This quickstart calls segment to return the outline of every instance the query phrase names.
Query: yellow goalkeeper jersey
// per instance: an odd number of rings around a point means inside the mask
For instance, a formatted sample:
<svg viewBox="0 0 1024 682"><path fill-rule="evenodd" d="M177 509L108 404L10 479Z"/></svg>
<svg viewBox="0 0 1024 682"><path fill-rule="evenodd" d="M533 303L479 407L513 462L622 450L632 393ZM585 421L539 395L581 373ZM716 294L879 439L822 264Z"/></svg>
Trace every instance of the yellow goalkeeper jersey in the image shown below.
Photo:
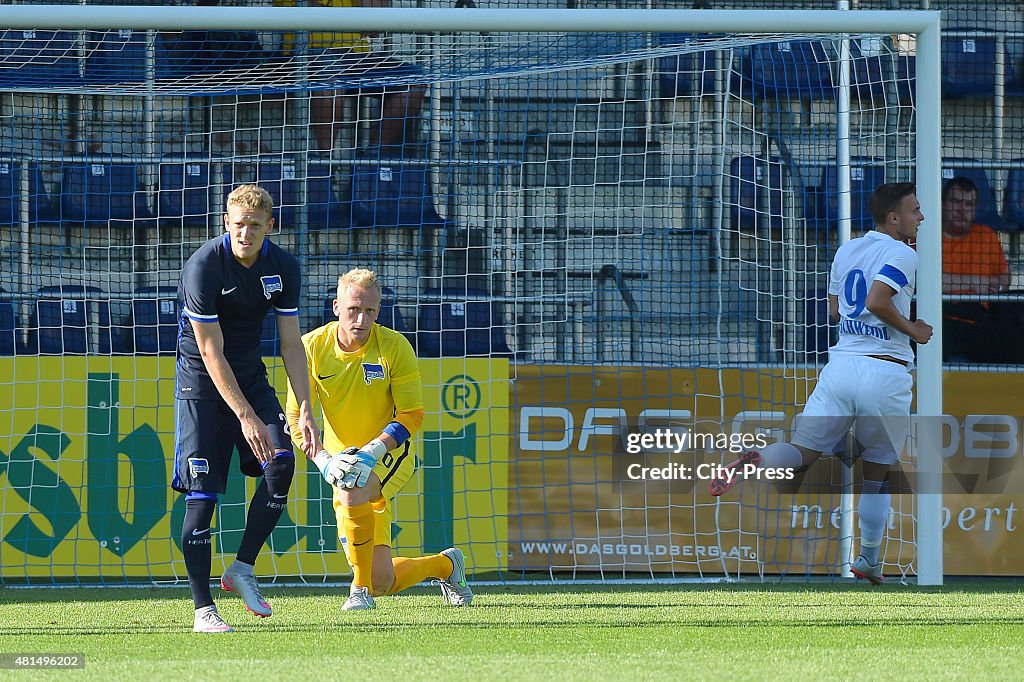
<svg viewBox="0 0 1024 682"><path fill-rule="evenodd" d="M407 339L396 331L375 324L366 345L354 352L341 351L336 340L337 321L333 321L304 335L302 339L306 354L313 404L319 402L323 415L323 443L328 452L333 454L352 446L361 447L378 436L388 423L398 420L412 435L418 430L423 416L422 384L417 358ZM298 428L298 403L289 385L286 412L294 442L301 446L301 433Z"/></svg>

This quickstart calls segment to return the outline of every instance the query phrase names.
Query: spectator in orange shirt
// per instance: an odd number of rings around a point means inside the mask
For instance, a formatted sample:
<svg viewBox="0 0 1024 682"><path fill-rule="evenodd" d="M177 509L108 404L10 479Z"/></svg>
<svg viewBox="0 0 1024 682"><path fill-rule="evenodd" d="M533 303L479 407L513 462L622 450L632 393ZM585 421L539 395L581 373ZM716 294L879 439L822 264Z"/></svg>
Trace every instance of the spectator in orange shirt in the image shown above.
<svg viewBox="0 0 1024 682"><path fill-rule="evenodd" d="M1003 292L1010 284L1008 264L998 237L992 227L974 222L976 212L978 193L975 185L969 178L955 176L944 185L942 193L943 224L943 293L962 293L985 294Z"/></svg>
<svg viewBox="0 0 1024 682"><path fill-rule="evenodd" d="M999 237L990 226L974 223L979 192L973 182L966 177L954 177L943 186L942 194L943 294L992 294L1005 291L1010 283L1009 268ZM990 334L994 331L991 305L985 302L944 302L944 359L981 362L994 361L989 351L994 345Z"/></svg>

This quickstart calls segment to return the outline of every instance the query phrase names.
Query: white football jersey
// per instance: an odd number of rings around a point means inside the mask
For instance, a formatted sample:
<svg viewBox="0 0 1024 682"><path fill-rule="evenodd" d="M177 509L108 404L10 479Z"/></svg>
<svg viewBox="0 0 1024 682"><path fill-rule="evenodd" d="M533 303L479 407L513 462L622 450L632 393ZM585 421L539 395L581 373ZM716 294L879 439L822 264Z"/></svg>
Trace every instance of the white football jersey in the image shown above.
<svg viewBox="0 0 1024 682"><path fill-rule="evenodd" d="M878 281L885 283L897 292L893 298L896 309L909 320L911 301L915 287L918 256L914 249L884 233L872 230L861 237L850 240L838 249L831 268L828 293L838 297L840 318L838 343L830 349L830 354L871 355L888 355L911 363L914 358L909 336L883 323L866 308L867 294L873 282Z"/></svg>

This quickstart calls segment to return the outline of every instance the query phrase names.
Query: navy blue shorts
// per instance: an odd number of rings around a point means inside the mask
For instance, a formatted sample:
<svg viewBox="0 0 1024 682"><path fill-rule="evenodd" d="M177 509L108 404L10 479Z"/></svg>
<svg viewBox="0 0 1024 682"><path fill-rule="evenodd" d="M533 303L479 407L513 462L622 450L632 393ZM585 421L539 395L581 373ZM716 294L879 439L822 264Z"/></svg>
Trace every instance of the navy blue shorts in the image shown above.
<svg viewBox="0 0 1024 682"><path fill-rule="evenodd" d="M225 492L233 452L236 447L239 454L239 468L245 476L258 477L263 475L263 469L242 434L239 420L223 400L204 400L176 399L176 436L175 459L172 488L180 492L201 492L221 495ZM268 427L276 452L285 451L292 452L292 443L287 431L287 423L279 401L273 389L268 384L264 389L246 396L256 413Z"/></svg>

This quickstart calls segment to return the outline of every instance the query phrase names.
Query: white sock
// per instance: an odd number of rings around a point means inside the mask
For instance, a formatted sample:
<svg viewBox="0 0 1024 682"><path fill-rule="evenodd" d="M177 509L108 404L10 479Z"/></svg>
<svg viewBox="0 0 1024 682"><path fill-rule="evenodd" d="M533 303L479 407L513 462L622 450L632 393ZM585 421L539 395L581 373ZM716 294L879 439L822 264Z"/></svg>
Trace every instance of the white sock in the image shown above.
<svg viewBox="0 0 1024 682"><path fill-rule="evenodd" d="M890 492L881 492L883 482L864 480L858 508L859 526L861 537L861 549L860 554L872 565L877 564L881 542L884 536L891 500Z"/></svg>
<svg viewBox="0 0 1024 682"><path fill-rule="evenodd" d="M197 617L209 612L217 612L217 608L216 605L209 605L195 609L195 614Z"/></svg>
<svg viewBox="0 0 1024 682"><path fill-rule="evenodd" d="M803 462L801 451L791 444L786 442L776 442L768 445L761 450L761 468L784 468L795 469L801 466Z"/></svg>

